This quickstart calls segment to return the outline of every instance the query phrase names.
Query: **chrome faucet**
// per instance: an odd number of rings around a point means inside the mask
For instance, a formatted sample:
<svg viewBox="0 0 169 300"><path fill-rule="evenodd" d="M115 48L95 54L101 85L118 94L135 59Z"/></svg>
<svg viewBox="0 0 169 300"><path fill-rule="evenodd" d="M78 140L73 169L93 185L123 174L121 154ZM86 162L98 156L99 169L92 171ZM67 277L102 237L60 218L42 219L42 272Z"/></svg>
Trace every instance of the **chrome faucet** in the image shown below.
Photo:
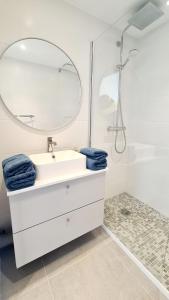
<svg viewBox="0 0 169 300"><path fill-rule="evenodd" d="M54 142L52 137L48 137L47 140L47 146L48 148L47 149L49 153L53 153L53 147L57 145L57 144L55 141Z"/></svg>

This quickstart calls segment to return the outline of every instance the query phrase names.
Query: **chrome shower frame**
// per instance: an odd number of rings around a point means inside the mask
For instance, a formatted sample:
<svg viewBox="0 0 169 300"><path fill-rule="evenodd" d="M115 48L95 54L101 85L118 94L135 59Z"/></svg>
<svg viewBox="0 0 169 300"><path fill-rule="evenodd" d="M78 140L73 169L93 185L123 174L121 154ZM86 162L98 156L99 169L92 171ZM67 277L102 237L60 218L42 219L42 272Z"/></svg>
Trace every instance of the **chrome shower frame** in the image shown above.
<svg viewBox="0 0 169 300"><path fill-rule="evenodd" d="M89 91L89 110L88 114L89 118L88 135L88 146L91 147L92 147L92 121L93 105L93 74L94 68L93 64L94 64L93 60L94 56L94 43L92 40L90 43L90 74Z"/></svg>
<svg viewBox="0 0 169 300"><path fill-rule="evenodd" d="M93 40L90 44L90 79L89 98L89 118L88 137L88 146L91 147L92 145L92 123L93 95L93 73L94 69L93 65L94 49L94 44ZM115 126L110 126L106 129L109 131L112 131L116 133L115 138L115 148L116 152L120 154L124 152L126 148L126 135L125 133L126 127L124 126L123 115L122 115L121 122L121 126L118 125L118 119L119 117L117 117ZM119 80L118 93L119 97L118 101L117 114L119 116L119 110L122 113L121 94L121 84L122 74L123 68L119 68ZM120 65L123 65L123 53L124 39L124 35L130 26L129 24L123 31L121 35L121 39L118 45L119 48L120 46ZM117 141L119 132L123 132L124 140L125 142L124 147L121 152L117 147Z"/></svg>

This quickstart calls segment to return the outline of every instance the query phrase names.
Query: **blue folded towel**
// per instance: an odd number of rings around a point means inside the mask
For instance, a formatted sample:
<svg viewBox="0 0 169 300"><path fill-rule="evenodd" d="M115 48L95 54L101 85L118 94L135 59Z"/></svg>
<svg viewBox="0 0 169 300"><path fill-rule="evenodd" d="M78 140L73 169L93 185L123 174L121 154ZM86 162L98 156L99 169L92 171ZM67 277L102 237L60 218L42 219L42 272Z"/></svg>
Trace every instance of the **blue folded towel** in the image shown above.
<svg viewBox="0 0 169 300"><path fill-rule="evenodd" d="M106 158L108 155L106 151L100 149L92 148L82 148L79 152L85 155L86 155L86 165L87 169L90 169L96 171L103 169L105 169L107 166L107 162Z"/></svg>
<svg viewBox="0 0 169 300"><path fill-rule="evenodd" d="M3 170L5 177L17 175L21 174L25 172L29 171L30 167L34 166L33 165L32 161L26 155L22 154L17 154L19 155L15 155L2 161L2 164Z"/></svg>
<svg viewBox="0 0 169 300"><path fill-rule="evenodd" d="M107 157L108 155L106 151L100 149L92 148L83 148L80 150L80 154L81 153L92 159L96 159L99 160Z"/></svg>
<svg viewBox="0 0 169 300"><path fill-rule="evenodd" d="M36 177L36 173L34 168L32 166L32 171L27 172L22 174L17 175L5 178L5 183L7 187L10 191L18 190L24 188L29 187L34 185Z"/></svg>
<svg viewBox="0 0 169 300"><path fill-rule="evenodd" d="M107 166L107 161L106 159L102 159L99 161L100 160L96 160L89 158L87 158L86 161L86 165L87 169L94 170L92 171L97 171L103 169L105 169Z"/></svg>
<svg viewBox="0 0 169 300"><path fill-rule="evenodd" d="M21 189L26 187L31 186L34 184L36 177L36 172L35 167L31 160L26 155L22 154L19 154L4 160L2 163L4 178L6 185L8 189L13 191L14 190Z"/></svg>

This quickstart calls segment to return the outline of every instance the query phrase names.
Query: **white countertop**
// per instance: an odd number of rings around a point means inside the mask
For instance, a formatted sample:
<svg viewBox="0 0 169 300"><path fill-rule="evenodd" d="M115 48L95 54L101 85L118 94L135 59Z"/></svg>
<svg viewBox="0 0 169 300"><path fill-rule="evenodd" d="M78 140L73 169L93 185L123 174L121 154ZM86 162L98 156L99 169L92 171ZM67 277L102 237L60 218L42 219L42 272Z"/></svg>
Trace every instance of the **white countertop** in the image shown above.
<svg viewBox="0 0 169 300"><path fill-rule="evenodd" d="M30 187L14 191L11 191L7 190L7 196L9 197L17 195L23 193L43 188L57 184L64 182L82 178L88 176L92 176L97 174L104 173L109 169L108 168L101 170L97 171L93 171L88 169L86 169L82 172L74 174L67 174L64 176L59 176L44 180L36 180L34 185Z"/></svg>

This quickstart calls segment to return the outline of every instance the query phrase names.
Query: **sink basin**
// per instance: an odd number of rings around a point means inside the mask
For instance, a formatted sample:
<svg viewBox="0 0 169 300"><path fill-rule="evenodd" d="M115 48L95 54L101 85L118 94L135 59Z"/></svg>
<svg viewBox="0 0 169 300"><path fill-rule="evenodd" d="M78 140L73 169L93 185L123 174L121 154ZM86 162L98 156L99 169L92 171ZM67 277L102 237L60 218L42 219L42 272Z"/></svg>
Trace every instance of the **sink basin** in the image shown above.
<svg viewBox="0 0 169 300"><path fill-rule="evenodd" d="M50 178L57 177L61 177L70 174L74 175L79 173L85 170L86 168L86 158L87 157L82 154L72 150L66 150L62 151L59 151L51 153L34 154L29 156L31 160L32 160L36 167L37 173L37 180L52 179Z"/></svg>

